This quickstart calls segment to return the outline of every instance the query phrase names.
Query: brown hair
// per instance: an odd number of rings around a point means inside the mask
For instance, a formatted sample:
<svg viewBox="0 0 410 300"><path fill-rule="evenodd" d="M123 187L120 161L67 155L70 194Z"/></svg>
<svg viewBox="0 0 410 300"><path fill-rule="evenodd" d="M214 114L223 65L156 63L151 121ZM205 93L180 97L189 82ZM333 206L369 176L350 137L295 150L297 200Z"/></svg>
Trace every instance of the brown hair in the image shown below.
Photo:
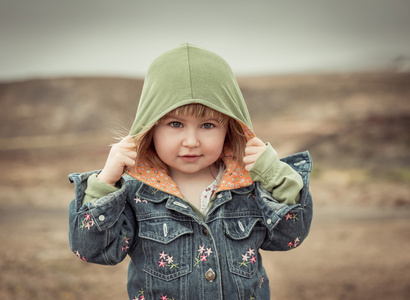
<svg viewBox="0 0 410 300"><path fill-rule="evenodd" d="M221 126L227 126L227 132L225 140L225 146L227 145L232 151L233 159L243 165L243 158L245 153L246 137L242 127L236 120L215 110L201 104L189 104L177 108L169 113L173 115L193 115L198 118L203 117L208 117L217 119ZM155 125L139 134L134 136L136 147L137 157L136 161L138 162L141 157L146 154L148 159L156 166L165 169L163 170L168 170L167 164L163 163L156 153L153 141L153 127L162 121L161 118Z"/></svg>

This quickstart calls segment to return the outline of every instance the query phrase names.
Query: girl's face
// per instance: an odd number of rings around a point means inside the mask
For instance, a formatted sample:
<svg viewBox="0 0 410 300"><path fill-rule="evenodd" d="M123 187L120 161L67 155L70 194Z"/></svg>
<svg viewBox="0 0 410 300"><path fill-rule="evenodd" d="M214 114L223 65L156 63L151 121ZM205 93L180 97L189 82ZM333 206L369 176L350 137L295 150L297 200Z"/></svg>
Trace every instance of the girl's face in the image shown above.
<svg viewBox="0 0 410 300"><path fill-rule="evenodd" d="M153 128L153 140L156 152L159 158L168 166L171 177L177 173L195 175L205 171L209 172L208 167L215 163L221 155L224 145L225 138L227 130L227 126L222 126L217 119L210 117L196 117L193 115L178 115L168 114Z"/></svg>

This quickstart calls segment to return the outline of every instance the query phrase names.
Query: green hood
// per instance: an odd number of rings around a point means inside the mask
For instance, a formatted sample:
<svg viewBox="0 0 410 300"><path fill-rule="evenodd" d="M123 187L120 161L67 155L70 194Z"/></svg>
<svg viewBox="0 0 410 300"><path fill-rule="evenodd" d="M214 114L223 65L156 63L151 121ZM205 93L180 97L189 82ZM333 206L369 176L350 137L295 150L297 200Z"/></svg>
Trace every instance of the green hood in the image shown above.
<svg viewBox="0 0 410 300"><path fill-rule="evenodd" d="M130 131L130 135L139 134L154 125L160 118L178 107L192 103L200 103L238 120L252 130L251 120L243 97L236 80L230 67L224 59L212 52L191 44L183 44L164 53L154 60L147 73L137 111L136 117Z"/></svg>
<svg viewBox="0 0 410 300"><path fill-rule="evenodd" d="M130 135L135 135L145 131L153 126L158 120L169 112L183 105L194 103L202 104L234 118L240 122L247 138L251 138L253 135L251 123L248 111L242 95L232 71L227 63L219 56L209 51L190 44L184 44L161 54L151 65L146 76L135 120L130 131ZM168 193L183 198L175 183L165 170L153 166L147 154L144 154L135 165L127 173L141 182ZM252 181L249 174L241 164L233 159L229 148L225 149L221 157L225 165L226 169L217 190L226 190L251 185Z"/></svg>

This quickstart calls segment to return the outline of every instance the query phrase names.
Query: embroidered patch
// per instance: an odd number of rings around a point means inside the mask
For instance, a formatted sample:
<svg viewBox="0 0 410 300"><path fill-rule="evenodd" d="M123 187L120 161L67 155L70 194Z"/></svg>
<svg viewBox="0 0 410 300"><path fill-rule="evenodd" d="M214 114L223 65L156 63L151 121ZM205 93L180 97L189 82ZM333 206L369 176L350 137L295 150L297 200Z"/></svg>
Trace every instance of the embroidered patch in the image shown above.
<svg viewBox="0 0 410 300"><path fill-rule="evenodd" d="M206 262L208 257L213 253L211 248L206 248L206 251L205 248L202 244L202 246L199 246L198 252L200 253L195 258L196 263L195 261L194 268L195 266L199 267L199 263L204 262Z"/></svg>
<svg viewBox="0 0 410 300"><path fill-rule="evenodd" d="M167 295L162 295L160 298L160 300L177 300L174 298L168 298Z"/></svg>
<svg viewBox="0 0 410 300"><path fill-rule="evenodd" d="M295 221L298 220L297 215L298 217L297 213L293 212L291 212L286 215L285 216L286 220L291 220Z"/></svg>
<svg viewBox="0 0 410 300"><path fill-rule="evenodd" d="M297 248L295 247L299 246L300 242L300 237L298 237L293 241L289 242L287 245L290 249Z"/></svg>
<svg viewBox="0 0 410 300"><path fill-rule="evenodd" d="M139 291L138 295L137 296L132 299L134 300L146 300L145 296L144 295L144 290L141 288Z"/></svg>
<svg viewBox="0 0 410 300"><path fill-rule="evenodd" d="M140 198L136 196L134 199L137 204L140 203L148 203L148 201L147 200L143 200Z"/></svg>
<svg viewBox="0 0 410 300"><path fill-rule="evenodd" d="M87 228L88 230L95 225L95 223L93 219L91 219L91 216L87 213L86 213L83 220L82 221L82 225L81 223L80 229L82 229Z"/></svg>
<svg viewBox="0 0 410 300"><path fill-rule="evenodd" d="M84 258L84 257L80 255L79 251L74 251L75 255L81 259L82 260L86 262L88 261Z"/></svg>
<svg viewBox="0 0 410 300"><path fill-rule="evenodd" d="M264 276L262 276L260 280L260 286L259 287L261 288L263 284L264 280Z"/></svg>
<svg viewBox="0 0 410 300"><path fill-rule="evenodd" d="M256 263L257 259L257 258L255 255L255 250L250 248L249 249L246 253L242 255L242 261L239 262L239 266L247 266L250 264Z"/></svg>
<svg viewBox="0 0 410 300"><path fill-rule="evenodd" d="M170 269L176 268L179 269L179 263L175 263L172 256L171 256L167 254L163 251L162 253L159 253L160 259L158 262L158 266L163 268L167 267Z"/></svg>
<svg viewBox="0 0 410 300"><path fill-rule="evenodd" d="M126 233L127 232L124 232L122 240L123 241L122 252L127 252L129 248L129 246L128 246L130 238L127 238Z"/></svg>

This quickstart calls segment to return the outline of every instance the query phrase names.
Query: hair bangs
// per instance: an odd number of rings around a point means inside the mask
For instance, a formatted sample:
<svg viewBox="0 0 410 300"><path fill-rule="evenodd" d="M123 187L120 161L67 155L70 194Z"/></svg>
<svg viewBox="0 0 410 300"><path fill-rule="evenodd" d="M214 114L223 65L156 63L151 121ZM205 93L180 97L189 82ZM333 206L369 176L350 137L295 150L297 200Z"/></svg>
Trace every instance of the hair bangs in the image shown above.
<svg viewBox="0 0 410 300"><path fill-rule="evenodd" d="M213 109L208 107L201 104L189 104L177 108L168 114L171 114L169 115L182 116L192 115L198 118L204 118L202 117L216 119L223 126L224 126L228 123L229 117Z"/></svg>

